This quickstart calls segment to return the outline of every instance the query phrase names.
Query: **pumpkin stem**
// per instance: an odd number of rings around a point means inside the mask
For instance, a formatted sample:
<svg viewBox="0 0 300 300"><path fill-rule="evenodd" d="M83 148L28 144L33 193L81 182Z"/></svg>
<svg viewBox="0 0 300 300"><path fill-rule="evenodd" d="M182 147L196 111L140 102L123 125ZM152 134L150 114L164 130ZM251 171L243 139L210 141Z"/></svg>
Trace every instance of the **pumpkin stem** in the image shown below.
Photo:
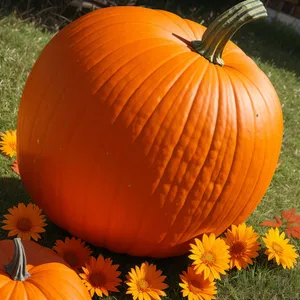
<svg viewBox="0 0 300 300"><path fill-rule="evenodd" d="M26 257L24 248L20 238L14 238L14 255L12 260L9 264L4 266L5 270L10 276L13 280L22 281L26 280L30 275L28 271L26 269Z"/></svg>
<svg viewBox="0 0 300 300"><path fill-rule="evenodd" d="M251 22L257 19L262 18L267 16L267 12L264 6L260 0L248 0L239 3L228 10L221 15L217 18L210 24L206 30L203 35L202 40L197 40L191 41L191 45L194 51L195 51L203 56L211 62L218 65L223 66L224 64L222 57L223 51L227 43L237 30L247 23Z"/></svg>

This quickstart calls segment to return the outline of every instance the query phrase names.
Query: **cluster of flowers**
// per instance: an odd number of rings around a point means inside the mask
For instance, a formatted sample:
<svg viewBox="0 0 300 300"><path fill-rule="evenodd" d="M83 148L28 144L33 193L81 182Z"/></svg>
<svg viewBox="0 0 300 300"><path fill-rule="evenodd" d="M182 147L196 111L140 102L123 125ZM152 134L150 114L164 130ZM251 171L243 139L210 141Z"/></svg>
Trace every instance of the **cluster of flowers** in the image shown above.
<svg viewBox="0 0 300 300"><path fill-rule="evenodd" d="M194 299L214 299L217 292L215 279L221 279L220 275L225 274L227 270L235 268L239 270L247 268L248 264L253 264L252 259L257 257L261 248L259 241L259 235L253 230L252 226L247 227L245 223L237 226L233 225L225 233L224 237L216 238L214 234L203 235L202 240L196 239L191 246L189 258L193 261L190 267L179 276L181 281L179 284L183 297L188 297L189 300ZM64 240L57 240L53 248L70 266L80 277L92 296L96 294L100 296L104 295L108 296L109 292L118 292L117 287L123 281L118 277L122 274L118 269L119 265L115 265L110 258L105 258L100 254L96 259L92 254L91 250L82 239L71 237ZM36 241L41 238L40 233L45 231L46 221L41 209L37 206L31 203L27 205L20 203L9 210L9 214L4 215L5 220L2 229L9 231L8 236L17 236L24 240L32 239ZM158 299L162 296L166 296L165 290L169 286L164 282L166 278L154 264L150 264L146 261L140 266L134 266L126 276L127 294L131 294L133 298L141 300ZM265 253L269 260L273 260L284 268L294 268L298 255L294 247L285 236L284 232L280 233L279 228L271 228L262 239L266 247Z"/></svg>
<svg viewBox="0 0 300 300"><path fill-rule="evenodd" d="M217 293L216 281L230 269L237 268L238 270L246 269L249 264L253 264L253 259L257 257L262 246L259 241L260 235L253 230L252 226L247 227L244 223L237 226L233 225L225 232L224 237L217 237L212 233L208 235L204 234L201 239L195 239L194 243L190 244L190 253L191 265L179 275L179 283L183 297L188 297L188 300L205 300L214 299ZM105 258L100 254L97 258L93 256L90 247L82 240L74 237L70 238L66 237L64 241L58 239L53 248L70 266L81 278L90 293L91 297L96 294L101 297L104 295L108 296L109 292L118 292L118 287L121 283L119 265L114 264L110 258ZM17 236L24 240L32 239L36 241L41 238L40 233L45 232L46 218L39 207L31 203L27 205L20 203L9 210L9 214L4 215L5 220L2 229L9 231L8 236ZM156 266L145 261L141 266L136 266L130 270L126 276L127 294L131 294L134 299L145 300L158 299L162 296L166 296L165 290L169 286L164 282L166 278ZM295 248L285 237L285 233L279 231L277 224L274 228L269 229L262 239L266 249L264 253L268 256L268 260L273 260L284 268L294 269L298 255ZM0 150L10 157L14 156L16 152L16 135L14 130L1 135ZM269 220L267 225L272 225Z"/></svg>

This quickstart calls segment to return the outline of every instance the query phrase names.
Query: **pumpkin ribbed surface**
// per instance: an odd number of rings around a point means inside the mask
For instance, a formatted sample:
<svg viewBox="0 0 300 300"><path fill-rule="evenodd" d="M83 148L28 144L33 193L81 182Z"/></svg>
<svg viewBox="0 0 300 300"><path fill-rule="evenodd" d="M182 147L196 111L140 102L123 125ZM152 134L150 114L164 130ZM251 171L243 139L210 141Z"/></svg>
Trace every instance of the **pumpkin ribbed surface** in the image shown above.
<svg viewBox="0 0 300 300"><path fill-rule="evenodd" d="M190 48L185 41L200 40L206 27L170 13L138 7L115 7L98 10L77 20L59 32L44 49L37 61L27 81L20 106L18 124L18 158L21 177L32 198L55 223L72 233L98 246L104 246L113 251L158 257L182 254L186 251L189 241L203 233L214 232L220 235L230 224L242 222L252 213L267 190L276 167L280 151L283 127L281 107L276 92L267 77L246 54L230 41L223 52L224 66L213 64Z"/></svg>

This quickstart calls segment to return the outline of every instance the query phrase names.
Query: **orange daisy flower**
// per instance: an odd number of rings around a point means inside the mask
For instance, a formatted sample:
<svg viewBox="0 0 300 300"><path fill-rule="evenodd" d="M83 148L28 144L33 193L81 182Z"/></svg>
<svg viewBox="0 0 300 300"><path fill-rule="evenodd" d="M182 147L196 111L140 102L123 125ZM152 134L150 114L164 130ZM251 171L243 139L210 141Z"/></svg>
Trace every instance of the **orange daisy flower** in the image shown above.
<svg viewBox="0 0 300 300"><path fill-rule="evenodd" d="M138 299L139 300L161 299L160 296L166 296L166 294L163 290L169 287L163 282L167 276L162 276L162 270L156 270L156 266L147 262L143 262L141 267L135 266L135 269L131 267L131 271L126 275L127 281L125 282L129 287L127 290L126 294L131 294L134 300Z"/></svg>
<svg viewBox="0 0 300 300"><path fill-rule="evenodd" d="M196 273L193 267L188 267L188 269L186 273L185 270L181 276L180 274L180 278L182 282L183 283L179 283L179 286L183 288L181 290L183 297L188 297L188 300L206 300L215 299L215 296L214 296L217 292L215 284L215 282L208 279L204 279L204 273L196 274Z"/></svg>
<svg viewBox="0 0 300 300"><path fill-rule="evenodd" d="M192 254L188 257L193 260L194 260L193 265L197 274L204 272L204 279L208 278L212 281L215 279L220 279L220 274L226 274L225 271L229 269L229 260L230 256L228 251L229 247L223 239L217 238L216 240L215 234L212 233L208 236L204 234L201 242L199 239L195 239L196 244L190 244Z"/></svg>
<svg viewBox="0 0 300 300"><path fill-rule="evenodd" d="M4 215L5 220L1 222L7 225L2 226L2 229L9 230L8 236L12 236L16 235L23 240L30 240L31 238L36 241L41 237L39 233L45 232L45 229L43 227L47 225L45 222L45 216L41 215L42 211L37 205L29 203L26 207L24 203L19 203L17 207L15 206L7 210L11 213Z"/></svg>
<svg viewBox="0 0 300 300"><path fill-rule="evenodd" d="M120 285L121 279L117 277L122 273L117 270L120 265L112 265L112 260L109 258L104 259L103 255L99 255L97 260L92 256L89 262L85 264L85 267L82 267L84 273L79 274L83 282L86 286L90 293L92 298L95 293L102 298L102 295L108 296L109 291L114 292L120 292L116 287Z"/></svg>
<svg viewBox="0 0 300 300"><path fill-rule="evenodd" d="M12 157L16 155L16 130L7 130L9 131L5 131L5 133L0 133L1 140L0 141L0 150L6 155L10 157Z"/></svg>
<svg viewBox="0 0 300 300"><path fill-rule="evenodd" d="M70 265L72 269L76 271L85 265L86 262L88 262L92 253L91 249L79 238L77 240L74 236L71 239L67 237L64 242L61 240L57 240L53 249Z"/></svg>
<svg viewBox="0 0 300 300"><path fill-rule="evenodd" d="M224 240L229 247L230 259L230 268L237 267L238 270L245 269L247 268L248 264L253 264L252 259L257 257L259 255L257 251L259 251L261 247L258 241L259 234L255 233L252 226L248 227L243 223L238 226L232 225L231 230L229 229L226 231Z"/></svg>

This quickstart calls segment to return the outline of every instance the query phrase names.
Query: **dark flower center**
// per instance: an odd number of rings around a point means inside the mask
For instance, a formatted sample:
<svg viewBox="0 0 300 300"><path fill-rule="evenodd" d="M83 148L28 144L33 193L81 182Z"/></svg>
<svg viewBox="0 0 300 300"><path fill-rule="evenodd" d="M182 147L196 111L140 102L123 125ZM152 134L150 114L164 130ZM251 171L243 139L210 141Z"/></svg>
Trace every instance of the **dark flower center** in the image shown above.
<svg viewBox="0 0 300 300"><path fill-rule="evenodd" d="M230 249L231 255L236 256L241 256L244 252L246 248L245 247L244 243L243 243L239 241L236 242L232 244Z"/></svg>
<svg viewBox="0 0 300 300"><path fill-rule="evenodd" d="M203 287L200 281L198 280L193 279L189 281L191 282L190 283L189 288L192 293L197 294L201 292Z"/></svg>
<svg viewBox="0 0 300 300"><path fill-rule="evenodd" d="M32 228L32 223L30 219L22 217L24 218L20 218L17 222L17 225L16 226L20 231L27 232L31 230Z"/></svg>
<svg viewBox="0 0 300 300"><path fill-rule="evenodd" d="M73 268L77 266L78 266L79 262L79 259L77 255L73 252L67 252L65 253L64 253L63 257L66 262Z"/></svg>
<svg viewBox="0 0 300 300"><path fill-rule="evenodd" d="M104 274L100 272L95 272L97 273L91 273L89 276L89 281L93 288L94 287L99 287L104 286L106 282L106 278Z"/></svg>

